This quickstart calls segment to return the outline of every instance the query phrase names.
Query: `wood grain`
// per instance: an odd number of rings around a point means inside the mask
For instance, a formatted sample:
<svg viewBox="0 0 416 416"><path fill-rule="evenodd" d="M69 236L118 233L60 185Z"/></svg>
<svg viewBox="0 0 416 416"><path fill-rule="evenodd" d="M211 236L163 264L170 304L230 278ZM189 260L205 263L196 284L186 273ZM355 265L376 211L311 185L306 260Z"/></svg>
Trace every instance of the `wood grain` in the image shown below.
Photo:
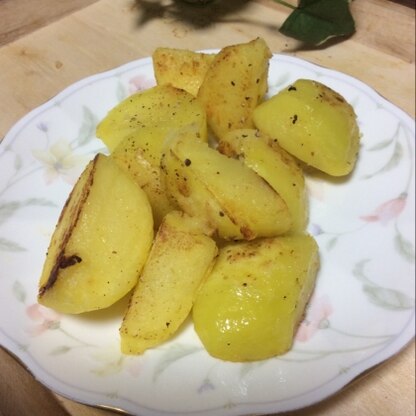
<svg viewBox="0 0 416 416"><path fill-rule="evenodd" d="M62 405L50 391L34 379L34 378L16 359L0 348L0 416L27 416L40 415L71 416Z"/></svg>
<svg viewBox="0 0 416 416"><path fill-rule="evenodd" d="M52 2L49 0L0 0L0 18L1 22L0 37L0 46L30 33L74 11L87 6L98 0L59 0ZM56 3L59 3L59 7L56 7Z"/></svg>
<svg viewBox="0 0 416 416"><path fill-rule="evenodd" d="M273 51L297 56L351 75L368 84L413 117L415 113L415 9L384 0L359 0L353 2L352 7L357 24L357 33L344 42L335 42L327 47L316 50L303 48L296 42L279 34L278 29L288 14L287 9L268 0L247 1L233 0L218 2L204 11L179 5L159 7L140 0L26 0L0 0L0 39L4 44L0 49L0 89L2 96L0 103L0 140L17 120L76 81L141 57L149 56L157 45L194 49L218 48L228 44L247 41L257 36L263 36ZM415 411L414 374L415 348L413 343L399 355L358 380L339 394L310 408L289 413L294 416L342 416L356 414L360 416L413 416ZM85 416L105 416L110 412L89 407L50 393L42 387L8 354L0 349L0 413L9 416L31 414ZM27 411L37 404L47 406L37 413ZM40 16L37 22L29 22L33 16Z"/></svg>

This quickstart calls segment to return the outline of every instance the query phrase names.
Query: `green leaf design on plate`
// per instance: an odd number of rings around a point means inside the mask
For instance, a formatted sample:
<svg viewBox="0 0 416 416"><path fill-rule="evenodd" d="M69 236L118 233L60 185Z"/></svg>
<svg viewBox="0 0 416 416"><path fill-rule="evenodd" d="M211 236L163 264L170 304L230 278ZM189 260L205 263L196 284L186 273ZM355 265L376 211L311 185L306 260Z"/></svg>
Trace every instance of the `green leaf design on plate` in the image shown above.
<svg viewBox="0 0 416 416"><path fill-rule="evenodd" d="M119 80L116 91L116 96L118 101L120 102L126 98L128 94L126 88L125 88L123 83Z"/></svg>
<svg viewBox="0 0 416 416"><path fill-rule="evenodd" d="M366 265L370 260L371 259L363 259L356 263L352 271L353 275L361 281L362 281L366 282L368 279L364 272L364 269Z"/></svg>
<svg viewBox="0 0 416 416"><path fill-rule="evenodd" d="M328 242L326 244L326 248L328 251L333 249L337 243L338 241L338 236L335 236L328 240Z"/></svg>
<svg viewBox="0 0 416 416"><path fill-rule="evenodd" d="M261 360L263 361L256 361L244 363L241 364L240 373L240 378L244 378L247 375L252 371L260 367L265 363L266 363L266 360Z"/></svg>
<svg viewBox="0 0 416 416"><path fill-rule="evenodd" d="M0 203L0 224L5 222L16 213L16 211L20 208L28 206L55 207L58 206L53 202L44 198L30 198L24 201L12 201Z"/></svg>
<svg viewBox="0 0 416 416"><path fill-rule="evenodd" d="M382 141L378 143L372 147L367 149L369 151L376 151L384 149L391 145L393 143L393 139L388 139L383 141Z"/></svg>
<svg viewBox="0 0 416 416"><path fill-rule="evenodd" d="M82 123L78 132L77 141L80 146L85 145L91 138L95 136L95 130L98 120L92 112L88 107L84 106L83 109L83 118Z"/></svg>
<svg viewBox="0 0 416 416"><path fill-rule="evenodd" d="M0 204L0 224L4 223L7 220L20 208L21 204L21 203L16 201L13 201L9 202L5 202Z"/></svg>
<svg viewBox="0 0 416 416"><path fill-rule="evenodd" d="M106 363L102 366L98 368L92 370L90 371L98 376L103 377L104 377L113 375L119 373L123 368L124 358L125 357L121 356L119 358L112 361Z"/></svg>
<svg viewBox="0 0 416 416"><path fill-rule="evenodd" d="M355 24L349 8L349 0L300 0L297 8L288 17L280 28L280 32L285 35L316 46L320 45L332 38L342 36L349 36L355 32ZM293 6L283 1L275 0L277 2L293 8Z"/></svg>
<svg viewBox="0 0 416 416"><path fill-rule="evenodd" d="M403 293L399 291L393 289L383 288L382 287L365 284L363 287L364 292L368 297L371 302L383 308L393 310L401 310L412 309L415 305L415 299L410 297Z"/></svg>
<svg viewBox="0 0 416 416"><path fill-rule="evenodd" d="M23 165L21 156L18 154L17 153L14 161L14 167L16 171L20 170Z"/></svg>
<svg viewBox="0 0 416 416"><path fill-rule="evenodd" d="M195 353L201 351L200 347L184 345L182 344L175 344L164 353L159 361L155 367L153 378L155 382L159 376L170 366L179 360L185 357Z"/></svg>
<svg viewBox="0 0 416 416"><path fill-rule="evenodd" d="M404 238L402 234L398 231L397 226L396 229L396 234L394 240L395 247L399 254L400 254L407 260L412 263L415 261L415 249L412 243Z"/></svg>
<svg viewBox="0 0 416 416"><path fill-rule="evenodd" d="M21 252L26 251L26 248L23 247L17 243L13 241L9 240L5 238L0 237L0 251L15 252Z"/></svg>
<svg viewBox="0 0 416 416"><path fill-rule="evenodd" d="M57 204L45 198L30 198L25 201L23 201L22 205L25 206L31 206L50 207L57 207Z"/></svg>
<svg viewBox="0 0 416 416"><path fill-rule="evenodd" d="M385 173L385 172L389 171L398 166L403 156L403 147L400 142L397 141L395 145L393 153L387 163L375 172L364 176L363 179L369 179L381 173Z"/></svg>
<svg viewBox="0 0 416 416"><path fill-rule="evenodd" d="M26 293L25 289L22 284L18 281L15 281L12 287L12 290L13 294L18 301L22 303L24 303L26 299Z"/></svg>
<svg viewBox="0 0 416 416"><path fill-rule="evenodd" d="M59 346L51 350L49 354L53 356L61 355L66 353L70 351L71 349L70 347L66 346Z"/></svg>

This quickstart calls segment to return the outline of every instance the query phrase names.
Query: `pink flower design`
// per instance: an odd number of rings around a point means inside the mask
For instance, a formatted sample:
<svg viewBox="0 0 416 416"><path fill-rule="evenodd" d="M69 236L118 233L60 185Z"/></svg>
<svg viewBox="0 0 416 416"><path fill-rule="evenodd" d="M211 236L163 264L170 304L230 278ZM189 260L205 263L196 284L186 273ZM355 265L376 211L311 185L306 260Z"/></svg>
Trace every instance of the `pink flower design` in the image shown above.
<svg viewBox="0 0 416 416"><path fill-rule="evenodd" d="M398 217L403 210L406 204L407 194L406 192L402 192L397 198L389 200L382 204L374 210L371 214L359 217L363 220L367 222L379 222L384 225L385 225L391 220Z"/></svg>
<svg viewBox="0 0 416 416"><path fill-rule="evenodd" d="M54 311L41 305L36 303L31 305L26 308L26 315L35 323L32 327L27 330L31 336L36 336L40 335L44 332L49 329L55 329L59 328L60 321L60 315Z"/></svg>
<svg viewBox="0 0 416 416"><path fill-rule="evenodd" d="M327 296L322 296L318 298L312 297L310 305L307 311L307 316L301 323L298 329L296 336L296 341L302 342L306 342L313 337L314 334L320 329L327 328L329 324L328 317L332 314L333 310L332 306Z"/></svg>
<svg viewBox="0 0 416 416"><path fill-rule="evenodd" d="M146 77L143 75L139 75L134 77L129 80L129 87L128 89L130 94L137 93L135 92L143 91L152 87L155 86L155 81Z"/></svg>
<svg viewBox="0 0 416 416"><path fill-rule="evenodd" d="M322 182L312 180L308 180L306 184L309 196L312 198L322 202L325 200L326 195L325 188L325 184Z"/></svg>

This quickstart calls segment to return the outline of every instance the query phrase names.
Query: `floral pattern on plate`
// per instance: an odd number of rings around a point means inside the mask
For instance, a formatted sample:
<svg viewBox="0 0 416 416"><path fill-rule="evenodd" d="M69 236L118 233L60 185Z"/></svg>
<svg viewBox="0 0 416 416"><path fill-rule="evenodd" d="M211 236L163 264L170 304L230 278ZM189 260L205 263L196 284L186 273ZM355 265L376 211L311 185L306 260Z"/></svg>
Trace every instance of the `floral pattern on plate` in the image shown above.
<svg viewBox="0 0 416 416"><path fill-rule="evenodd" d="M2 295L0 322L0 342L22 360L41 382L61 394L88 404L109 406L144 416L194 414L212 416L278 412L306 406L333 394L361 373L398 352L414 337L415 196L414 191L415 132L413 120L362 83L350 77L289 56L274 55L270 64L269 95L273 94L299 78L309 78L321 81L339 92L354 106L362 134L361 150L356 169L348 178L333 180L317 174L306 177L310 200L310 233L314 235L320 247L322 263L315 292L297 333L293 349L285 355L268 360L250 363L232 363L216 360L207 354L197 337L189 320L174 339L140 356L123 356L119 349L118 329L126 298L107 310L78 316L63 316L36 303L37 284L48 243L61 209L74 182L87 162L97 152L106 152L102 142L95 137L95 126L111 107L130 94L155 85L151 60L146 58L78 82L26 116L11 129L0 146L0 288Z"/></svg>

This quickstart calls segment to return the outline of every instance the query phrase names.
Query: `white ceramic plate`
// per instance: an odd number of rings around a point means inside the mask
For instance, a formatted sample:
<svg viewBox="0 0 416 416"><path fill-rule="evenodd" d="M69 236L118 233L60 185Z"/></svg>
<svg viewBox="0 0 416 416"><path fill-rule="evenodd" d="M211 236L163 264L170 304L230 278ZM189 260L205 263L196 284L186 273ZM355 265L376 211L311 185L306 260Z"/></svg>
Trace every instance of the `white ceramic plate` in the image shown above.
<svg viewBox="0 0 416 416"><path fill-rule="evenodd" d="M94 135L96 123L118 102L132 92L152 86L154 82L151 59L142 59L78 82L27 115L10 130L0 147L0 340L2 345L18 356L40 381L60 394L87 404L109 406L143 416L156 415L240 415L254 413L271 413L303 407L323 399L336 392L364 371L398 352L414 337L414 269L415 259L414 230L415 226L414 185L415 136L413 120L362 83L343 74L322 68L292 57L275 55L270 62L270 95L301 77L321 81L341 93L355 108L363 136L359 160L353 175L345 180L329 180L323 177L308 177L311 209L309 230L316 238L320 247L322 264L315 292L305 320L300 327L292 351L281 357L254 363L228 363L211 358L205 351L194 332L191 322L171 341L138 357L122 356L119 350L118 328L121 318L122 302L106 311L79 316L63 316L36 304L37 284L49 240L62 206L75 180L87 162L98 151L105 151L102 144Z"/></svg>

